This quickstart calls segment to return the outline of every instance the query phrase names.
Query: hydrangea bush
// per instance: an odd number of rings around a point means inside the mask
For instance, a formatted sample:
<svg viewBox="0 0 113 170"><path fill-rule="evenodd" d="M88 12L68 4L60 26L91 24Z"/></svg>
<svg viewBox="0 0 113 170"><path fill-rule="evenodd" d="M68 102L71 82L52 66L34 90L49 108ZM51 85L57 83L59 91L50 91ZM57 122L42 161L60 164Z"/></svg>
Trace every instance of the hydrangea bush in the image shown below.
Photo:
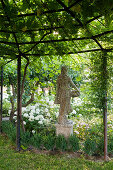
<svg viewBox="0 0 113 170"><path fill-rule="evenodd" d="M38 100L38 103L33 104L35 105L30 105L25 108L22 108L22 112L23 120L25 127L25 129L33 133L36 133L37 131L37 129L47 126L54 125L56 121L59 114L59 106L54 104L54 101L49 99L49 97L46 97L43 99ZM14 118L16 122L16 115ZM15 114L17 114L16 112Z"/></svg>

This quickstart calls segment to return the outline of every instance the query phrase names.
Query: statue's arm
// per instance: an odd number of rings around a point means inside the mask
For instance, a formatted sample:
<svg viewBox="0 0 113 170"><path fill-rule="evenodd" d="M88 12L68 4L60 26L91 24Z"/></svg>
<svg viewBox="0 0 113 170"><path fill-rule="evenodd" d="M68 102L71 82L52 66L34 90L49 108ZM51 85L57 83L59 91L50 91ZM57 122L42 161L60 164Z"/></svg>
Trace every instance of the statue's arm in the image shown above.
<svg viewBox="0 0 113 170"><path fill-rule="evenodd" d="M70 79L70 83L73 88L78 92L79 92L79 90L75 84L73 82L71 78Z"/></svg>

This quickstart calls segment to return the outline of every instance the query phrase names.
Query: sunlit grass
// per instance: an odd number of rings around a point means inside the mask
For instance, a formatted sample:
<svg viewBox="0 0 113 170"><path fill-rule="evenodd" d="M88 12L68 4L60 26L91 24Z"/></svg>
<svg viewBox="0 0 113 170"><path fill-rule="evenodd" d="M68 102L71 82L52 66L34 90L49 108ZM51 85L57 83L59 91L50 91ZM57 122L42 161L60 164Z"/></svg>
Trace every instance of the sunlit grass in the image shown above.
<svg viewBox="0 0 113 170"><path fill-rule="evenodd" d="M52 170L59 169L63 170L64 169L72 169L77 170L75 169L88 170L100 170L102 169L109 170L113 169L113 161L107 162L109 163L99 162L95 162L86 160L83 158L71 158L68 154L64 155L52 155L32 153L31 151L25 151L18 152L14 149L15 147L6 137L0 136L0 169L11 170L18 170L23 169L21 170L32 169L47 169Z"/></svg>

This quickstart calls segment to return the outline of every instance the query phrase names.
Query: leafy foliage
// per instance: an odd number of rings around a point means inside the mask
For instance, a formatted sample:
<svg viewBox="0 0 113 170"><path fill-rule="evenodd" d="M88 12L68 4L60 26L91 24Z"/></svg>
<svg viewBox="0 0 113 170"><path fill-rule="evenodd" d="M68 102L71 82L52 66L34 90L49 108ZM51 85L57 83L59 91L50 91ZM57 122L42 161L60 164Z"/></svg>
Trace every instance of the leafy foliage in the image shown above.
<svg viewBox="0 0 113 170"><path fill-rule="evenodd" d="M36 54L34 58L41 56L45 56L47 54L52 57L54 55L62 55L71 51L74 53L79 49L84 49L85 45L93 42L86 39L78 43L70 41L73 38L77 38L82 37L88 35L89 39L93 35L108 31L110 31L112 27L112 20L113 14L112 10L113 6L112 0L107 1L103 0L100 2L99 0L89 1L89 0L78 2L72 1L66 1L62 0L53 1L49 0L37 1L33 0L29 2L25 1L15 1L11 0L9 1L2 1L0 4L1 11L0 13L1 23L0 21L1 29L1 36L0 36L2 44L1 45L1 53L2 55L6 54L10 58L16 58L16 55L20 54L23 56L29 54L29 60L31 55ZM99 39L103 43L108 41L104 37ZM70 42L64 40L60 42L59 39L66 39L68 38ZM98 43L93 43L93 46L98 47ZM55 40L52 44L52 40ZM56 43L58 39L59 43ZM110 35L108 39L112 36ZM112 45L112 41L110 44Z"/></svg>
<svg viewBox="0 0 113 170"><path fill-rule="evenodd" d="M74 151L74 152L79 150L80 148L79 140L77 136L75 135L71 135L73 136L70 136L68 140L69 142L68 146L69 145L70 146L70 150Z"/></svg>

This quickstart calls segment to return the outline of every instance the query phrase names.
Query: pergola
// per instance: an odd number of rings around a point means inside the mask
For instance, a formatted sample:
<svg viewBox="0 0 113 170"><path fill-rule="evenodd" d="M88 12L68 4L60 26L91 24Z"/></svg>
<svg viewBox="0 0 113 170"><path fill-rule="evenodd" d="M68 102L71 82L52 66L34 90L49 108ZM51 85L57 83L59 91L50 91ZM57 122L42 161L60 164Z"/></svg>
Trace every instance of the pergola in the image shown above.
<svg viewBox="0 0 113 170"><path fill-rule="evenodd" d="M0 3L0 42L0 54L3 59L9 62L15 59L19 60L17 68L18 72L18 79L17 83L18 85L17 116L17 149L20 150L20 125L21 103L21 99L20 95L21 91L21 87L20 83L21 79L21 57L24 57L29 62L30 57L44 57L53 55L77 54L82 53L86 53L100 51L104 54L103 57L103 70L104 84L106 84L107 60L106 54L113 51L113 41L112 43L113 34L112 36L113 31L112 26L113 26L113 22L110 22L111 16L113 12L113 2L103 0L101 3L97 0L93 1L85 0L16 0L1 0ZM104 106L103 110L104 116L104 159L107 160L107 100L106 85L105 87ZM109 24L106 22L107 18L108 17ZM109 17L107 16L106 18L106 13L108 13ZM90 49L88 45L92 46Z"/></svg>

